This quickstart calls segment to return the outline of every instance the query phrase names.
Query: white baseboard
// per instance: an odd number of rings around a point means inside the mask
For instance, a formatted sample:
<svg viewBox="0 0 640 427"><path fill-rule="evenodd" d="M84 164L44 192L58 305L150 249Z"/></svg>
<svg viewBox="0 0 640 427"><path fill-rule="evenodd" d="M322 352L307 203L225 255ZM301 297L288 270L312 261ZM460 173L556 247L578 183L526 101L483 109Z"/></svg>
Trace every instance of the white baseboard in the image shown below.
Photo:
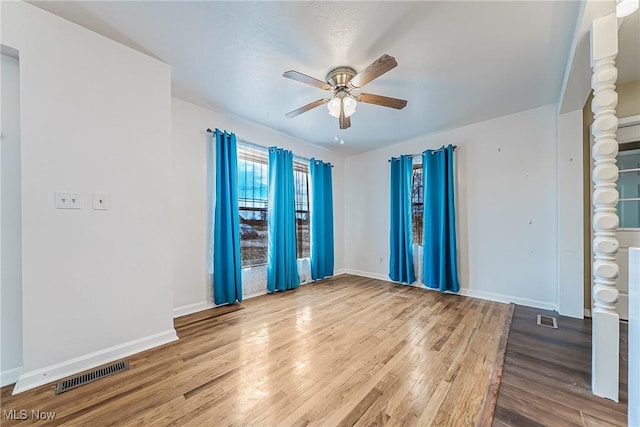
<svg viewBox="0 0 640 427"><path fill-rule="evenodd" d="M514 296L495 293L465 288L461 288L459 294L475 298L504 303L514 303L520 305L542 309L546 310L557 311L558 309L557 304L531 299Z"/></svg>
<svg viewBox="0 0 640 427"><path fill-rule="evenodd" d="M18 379L22 373L22 367L18 367L16 368L10 369L0 372L0 387L4 387L8 385L16 383Z"/></svg>
<svg viewBox="0 0 640 427"><path fill-rule="evenodd" d="M350 269L344 269L345 273L354 275L364 277L391 282L393 283L388 276L387 276L380 274L367 272L358 270Z"/></svg>
<svg viewBox="0 0 640 427"><path fill-rule="evenodd" d="M216 304L206 301L202 302L196 303L183 306L177 307L173 309L173 318L175 318L191 314L205 310L209 309L224 306L228 304ZM262 291L243 296L243 300L249 299L267 294L266 290Z"/></svg>
<svg viewBox="0 0 640 427"><path fill-rule="evenodd" d="M266 290L258 292L254 293L253 293L243 297L243 300L249 299L260 296L268 294Z"/></svg>
<svg viewBox="0 0 640 427"><path fill-rule="evenodd" d="M536 300L514 296L495 293L465 288L461 288L458 293L448 292L449 293L498 302L505 303L513 303L526 306L548 310L552 310L557 311L558 307L557 304ZM361 271L358 270L346 269L346 273L360 276L395 283L386 276L380 274ZM416 282L410 286L430 291L438 291L438 290L427 287L418 282Z"/></svg>
<svg viewBox="0 0 640 427"><path fill-rule="evenodd" d="M190 304L174 308L173 311L173 318L175 318L191 314L208 309L222 306L227 304L223 304L217 305L207 301L203 301L198 303ZM266 290L247 295L243 297L243 301L249 299L267 294ZM333 277L350 273L345 269L340 269L335 271ZM304 282L300 284L301 286L313 283L313 280L308 282Z"/></svg>
<svg viewBox="0 0 640 427"><path fill-rule="evenodd" d="M201 311L215 307L217 306L215 304L205 301L197 303L181 306L173 309L173 318L175 318L183 316Z"/></svg>
<svg viewBox="0 0 640 427"><path fill-rule="evenodd" d="M18 379L12 394L16 394L75 374L144 351L177 340L178 338L175 330L173 328L163 332L145 337L105 349L43 368L23 373Z"/></svg>

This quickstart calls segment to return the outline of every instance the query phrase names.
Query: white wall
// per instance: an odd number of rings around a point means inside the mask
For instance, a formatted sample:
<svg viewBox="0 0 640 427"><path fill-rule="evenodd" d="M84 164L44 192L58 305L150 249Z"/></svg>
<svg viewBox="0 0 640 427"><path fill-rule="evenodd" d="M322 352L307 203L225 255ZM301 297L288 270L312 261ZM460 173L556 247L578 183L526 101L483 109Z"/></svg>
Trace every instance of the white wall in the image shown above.
<svg viewBox="0 0 640 427"><path fill-rule="evenodd" d="M206 132L207 128L218 128L236 133L237 137L268 147L274 145L291 150L297 155L305 157L315 157L333 164L335 267L336 274L345 267L344 254L344 160L340 155L285 135L273 130L226 113L208 109L174 98L172 104L173 172L174 208L173 212L174 268L174 315L182 315L208 307L211 303L210 254L209 244L211 213L214 203L211 186L215 151ZM261 280L263 274L246 274L242 277L252 281ZM263 287L266 291L266 280Z"/></svg>
<svg viewBox="0 0 640 427"><path fill-rule="evenodd" d="M2 131L1 144L1 242L0 313L0 387L15 382L21 373L22 361L22 295L21 272L21 196L20 163L19 70L18 59L0 54L1 60L0 74L1 78L1 127Z"/></svg>
<svg viewBox="0 0 640 427"><path fill-rule="evenodd" d="M582 109L560 115L558 117L558 220L558 310L561 315L583 318L584 314L583 303L584 299L583 212L583 122Z"/></svg>
<svg viewBox="0 0 640 427"><path fill-rule="evenodd" d="M346 261L349 271L383 279L388 278L389 240L389 157L417 152L450 144L457 144L457 202L459 251L459 269L462 293L485 298L547 308L557 308L558 261L557 214L556 105L543 107L428 136L347 158L345 162Z"/></svg>
<svg viewBox="0 0 640 427"><path fill-rule="evenodd" d="M20 71L22 176L23 373L14 393L74 372L175 339L172 318L171 177L171 135L170 66L23 2L2 2L2 43L20 51ZM54 210L54 191L81 191L83 200L81 210ZM91 193L97 191L109 192L111 209L107 211L91 210Z"/></svg>
<svg viewBox="0 0 640 427"><path fill-rule="evenodd" d="M640 425L640 248L629 248L629 311L628 336L628 426Z"/></svg>

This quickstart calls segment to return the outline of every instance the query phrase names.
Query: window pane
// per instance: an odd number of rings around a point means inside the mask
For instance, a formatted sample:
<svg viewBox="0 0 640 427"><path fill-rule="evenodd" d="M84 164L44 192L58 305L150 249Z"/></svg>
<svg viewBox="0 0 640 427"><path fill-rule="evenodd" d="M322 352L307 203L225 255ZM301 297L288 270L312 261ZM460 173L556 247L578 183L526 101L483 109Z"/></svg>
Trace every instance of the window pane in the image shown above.
<svg viewBox="0 0 640 427"><path fill-rule="evenodd" d="M267 224L268 171L267 160L267 150L259 150L238 144L238 178L240 226L240 239L242 267L247 267L267 264L268 243Z"/></svg>
<svg viewBox="0 0 640 427"><path fill-rule="evenodd" d="M412 205L412 223L413 243L421 245L423 236L423 192L422 169L422 165L415 165L413 169L411 201Z"/></svg>
<svg viewBox="0 0 640 427"><path fill-rule="evenodd" d="M618 213L620 221L620 228L640 228L640 201L635 201L622 201L618 203Z"/></svg>
<svg viewBox="0 0 640 427"><path fill-rule="evenodd" d="M308 164L300 162L294 162L295 207L297 250L297 258L305 258L310 257L310 224L309 201L309 168Z"/></svg>
<svg viewBox="0 0 640 427"><path fill-rule="evenodd" d="M621 201L619 202L617 207L621 228L640 228L640 202L632 199L640 199L640 173L636 171L625 172L625 170L640 169L640 150L621 151L617 158L617 162L620 172L617 187Z"/></svg>

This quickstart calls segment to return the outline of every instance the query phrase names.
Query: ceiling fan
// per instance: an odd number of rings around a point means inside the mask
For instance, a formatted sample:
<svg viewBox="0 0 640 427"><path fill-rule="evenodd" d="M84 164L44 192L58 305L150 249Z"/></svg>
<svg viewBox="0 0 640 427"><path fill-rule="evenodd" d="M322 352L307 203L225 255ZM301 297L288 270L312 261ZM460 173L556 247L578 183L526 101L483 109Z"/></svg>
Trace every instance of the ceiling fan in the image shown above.
<svg viewBox="0 0 640 427"><path fill-rule="evenodd" d="M360 89L365 85L398 65L394 57L384 54L365 69L358 73L352 67L338 67L331 70L326 77L326 81L319 80L294 70L290 70L283 73L284 77L304 83L325 90L332 92L331 97L319 99L286 114L287 118L292 118L326 103L330 114L339 119L340 129L346 129L350 127L350 116L355 112L358 101L396 109L403 109L407 104L407 100L366 93L351 93Z"/></svg>

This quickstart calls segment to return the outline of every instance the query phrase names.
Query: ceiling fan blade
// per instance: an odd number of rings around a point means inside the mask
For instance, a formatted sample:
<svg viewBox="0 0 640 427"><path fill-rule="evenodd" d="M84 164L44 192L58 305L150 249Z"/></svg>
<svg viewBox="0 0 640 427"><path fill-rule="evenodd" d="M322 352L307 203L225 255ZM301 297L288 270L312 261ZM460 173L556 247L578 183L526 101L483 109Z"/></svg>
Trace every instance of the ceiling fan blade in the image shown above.
<svg viewBox="0 0 640 427"><path fill-rule="evenodd" d="M392 69L398 65L394 57L384 54L365 69L351 79L348 84L350 88L357 89L362 87L373 80Z"/></svg>
<svg viewBox="0 0 640 427"><path fill-rule="evenodd" d="M286 114L286 117L291 118L293 118L307 111L317 107L326 103L331 99L329 98L323 98L325 99L320 99L301 107Z"/></svg>
<svg viewBox="0 0 640 427"><path fill-rule="evenodd" d="M340 120L340 129L348 129L351 125L350 117L345 117Z"/></svg>
<svg viewBox="0 0 640 427"><path fill-rule="evenodd" d="M403 109L407 105L407 101L402 99L396 98L387 97L379 95L364 93L359 94L356 99L361 102L378 105L391 108L398 109Z"/></svg>
<svg viewBox="0 0 640 427"><path fill-rule="evenodd" d="M341 105L339 121L340 127L340 129L346 129L350 127L351 126L350 117L346 117L344 113L343 103L341 101L340 105Z"/></svg>
<svg viewBox="0 0 640 427"><path fill-rule="evenodd" d="M326 82L319 80L294 70L290 70L283 73L283 77L285 77L293 80L311 85L319 88L325 90L331 90L331 85Z"/></svg>

